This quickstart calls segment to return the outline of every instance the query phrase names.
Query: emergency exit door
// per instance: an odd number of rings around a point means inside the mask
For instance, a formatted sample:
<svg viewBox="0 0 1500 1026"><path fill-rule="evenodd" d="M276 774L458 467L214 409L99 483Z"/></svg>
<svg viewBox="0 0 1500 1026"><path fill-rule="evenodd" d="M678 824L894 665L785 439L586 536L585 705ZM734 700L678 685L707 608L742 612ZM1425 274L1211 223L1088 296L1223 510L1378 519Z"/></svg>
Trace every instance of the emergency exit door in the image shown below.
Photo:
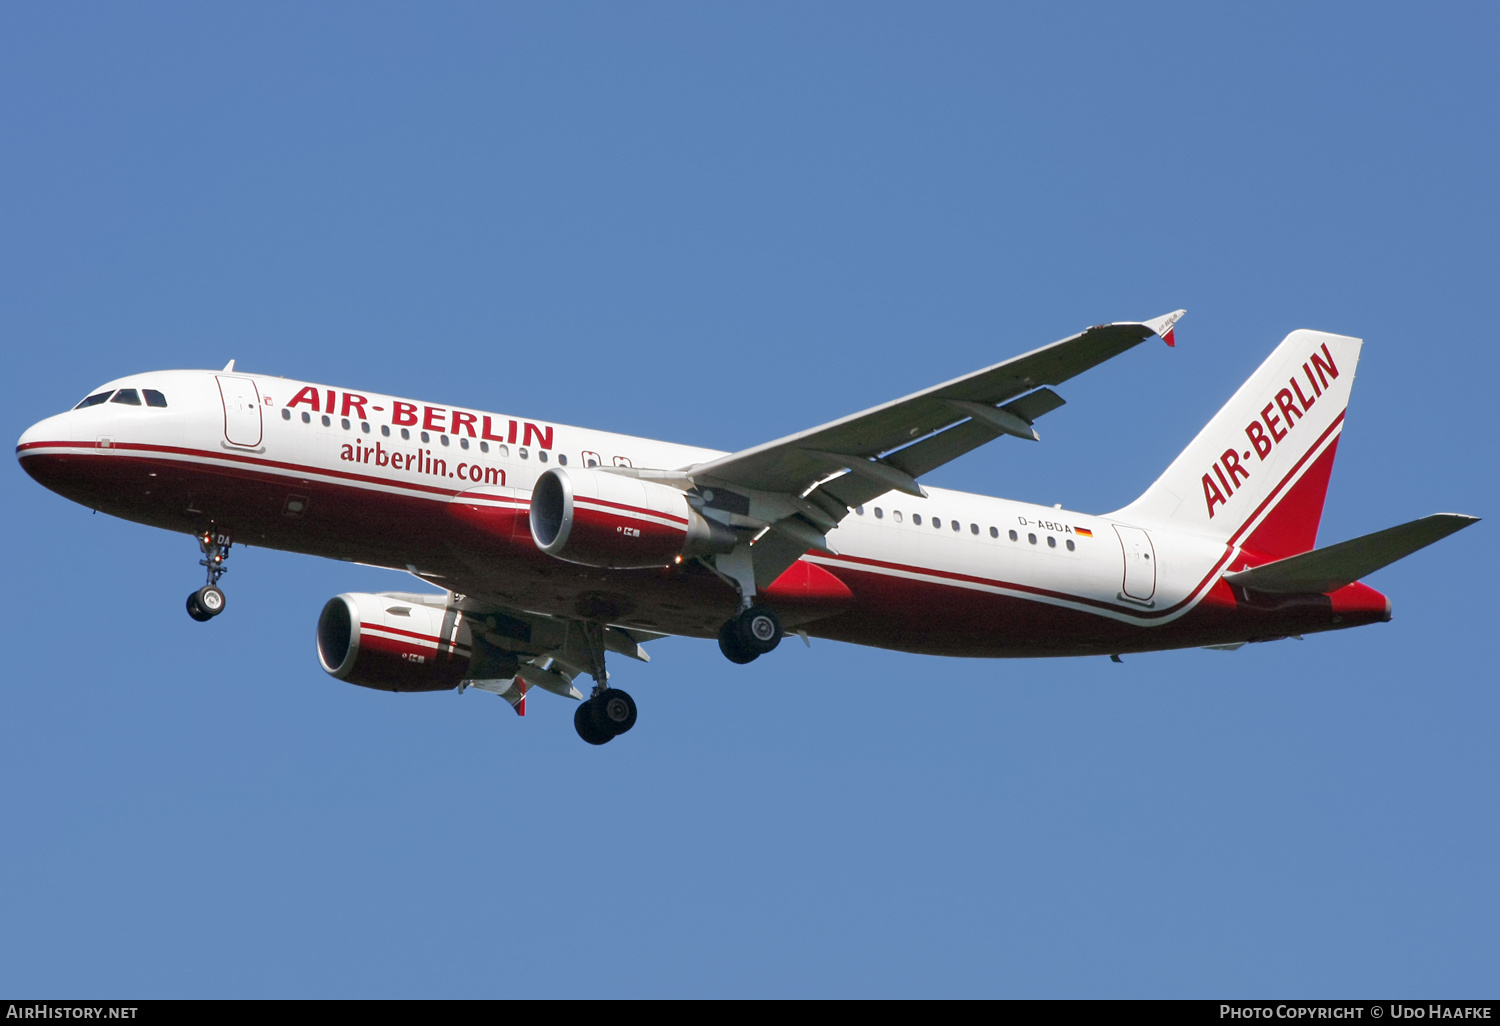
<svg viewBox="0 0 1500 1026"><path fill-rule="evenodd" d="M1124 559L1124 567L1121 597L1148 604L1153 597L1156 583L1156 562L1154 550L1148 534L1145 530L1115 525L1115 530L1121 541Z"/></svg>
<svg viewBox="0 0 1500 1026"><path fill-rule="evenodd" d="M224 409L225 439L232 445L254 448L260 445L263 432L260 398L257 387L253 380L241 377L220 375L217 378Z"/></svg>

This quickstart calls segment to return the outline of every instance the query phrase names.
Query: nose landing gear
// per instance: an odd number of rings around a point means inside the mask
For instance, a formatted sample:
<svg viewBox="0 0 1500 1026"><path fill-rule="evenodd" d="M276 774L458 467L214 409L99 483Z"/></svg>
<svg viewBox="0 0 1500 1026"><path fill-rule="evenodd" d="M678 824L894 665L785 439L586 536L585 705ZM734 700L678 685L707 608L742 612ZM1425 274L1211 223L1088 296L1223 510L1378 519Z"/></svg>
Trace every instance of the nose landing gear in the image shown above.
<svg viewBox="0 0 1500 1026"><path fill-rule="evenodd" d="M195 621L205 622L220 614L225 608L226 598L223 592L217 585L218 580L227 570L224 564L232 543L231 535L211 529L198 536L200 548L205 558L198 562L207 569L207 582L205 586L189 595L186 604L187 612Z"/></svg>

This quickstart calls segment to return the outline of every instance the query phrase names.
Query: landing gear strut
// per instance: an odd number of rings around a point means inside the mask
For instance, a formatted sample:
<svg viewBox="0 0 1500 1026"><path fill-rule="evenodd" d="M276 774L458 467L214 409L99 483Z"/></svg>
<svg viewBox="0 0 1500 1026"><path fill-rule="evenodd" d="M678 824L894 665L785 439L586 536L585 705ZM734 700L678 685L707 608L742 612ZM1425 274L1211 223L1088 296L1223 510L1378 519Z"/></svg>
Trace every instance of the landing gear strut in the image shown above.
<svg viewBox="0 0 1500 1026"><path fill-rule="evenodd" d="M718 640L722 652L730 661L740 664L749 663L759 656L775 649L779 643L782 633L781 625L774 611L769 607L752 605L724 624L719 633Z"/></svg>
<svg viewBox="0 0 1500 1026"><path fill-rule="evenodd" d="M216 533L212 528L198 536L199 546L205 557L199 563L207 569L207 582L205 586L189 595L186 604L187 612L195 621L205 622L220 614L225 608L226 598L222 590L217 586L219 578L228 570L223 564L233 541L227 533Z"/></svg>
<svg viewBox="0 0 1500 1026"><path fill-rule="evenodd" d="M595 684L590 698L580 704L574 716L575 729L582 739L591 745L603 745L615 737L628 731L635 725L637 714L635 702L627 692L607 686L608 675L605 669L605 625L597 622L582 622L581 627Z"/></svg>

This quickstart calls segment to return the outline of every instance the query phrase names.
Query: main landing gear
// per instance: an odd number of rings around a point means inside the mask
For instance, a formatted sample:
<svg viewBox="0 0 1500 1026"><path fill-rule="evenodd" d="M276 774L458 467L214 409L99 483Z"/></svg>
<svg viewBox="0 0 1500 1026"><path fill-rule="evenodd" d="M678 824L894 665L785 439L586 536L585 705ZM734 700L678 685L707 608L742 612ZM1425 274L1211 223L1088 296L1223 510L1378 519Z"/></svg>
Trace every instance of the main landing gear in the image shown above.
<svg viewBox="0 0 1500 1026"><path fill-rule="evenodd" d="M775 649L779 643L782 633L781 625L774 611L769 607L751 605L723 625L718 636L721 651L731 661L738 664L745 664Z"/></svg>
<svg viewBox="0 0 1500 1026"><path fill-rule="evenodd" d="M575 730L584 741L592 745L603 745L619 735L627 732L635 725L637 717L636 704L629 694L622 690L609 687L607 683L608 675L605 668L605 625L597 622L584 622L579 624L595 684L590 698L580 703L574 715Z"/></svg>
<svg viewBox="0 0 1500 1026"><path fill-rule="evenodd" d="M630 730L636 722L637 712L634 700L623 690L611 688L596 689L593 697L579 704L574 717L575 729L582 739L591 745L603 745L615 737Z"/></svg>
<svg viewBox="0 0 1500 1026"><path fill-rule="evenodd" d="M198 536L200 548L205 558L199 561L207 570L207 582L205 586L189 595L186 604L187 612L195 621L205 622L222 613L226 604L226 597L217 584L218 580L228 569L223 565L233 541L227 533L216 533L211 529Z"/></svg>

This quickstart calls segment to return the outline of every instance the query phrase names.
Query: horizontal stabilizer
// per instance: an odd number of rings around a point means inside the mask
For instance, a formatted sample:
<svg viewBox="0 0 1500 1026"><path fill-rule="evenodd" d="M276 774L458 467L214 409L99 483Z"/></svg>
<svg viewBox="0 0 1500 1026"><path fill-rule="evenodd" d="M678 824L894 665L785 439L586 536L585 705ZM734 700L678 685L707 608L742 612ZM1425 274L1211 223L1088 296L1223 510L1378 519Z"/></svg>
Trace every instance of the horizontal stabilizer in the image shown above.
<svg viewBox="0 0 1500 1026"><path fill-rule="evenodd" d="M1225 580L1236 586L1268 593L1329 593L1356 581L1449 535L1478 521L1477 517L1445 513L1431 515L1405 524L1224 576Z"/></svg>

